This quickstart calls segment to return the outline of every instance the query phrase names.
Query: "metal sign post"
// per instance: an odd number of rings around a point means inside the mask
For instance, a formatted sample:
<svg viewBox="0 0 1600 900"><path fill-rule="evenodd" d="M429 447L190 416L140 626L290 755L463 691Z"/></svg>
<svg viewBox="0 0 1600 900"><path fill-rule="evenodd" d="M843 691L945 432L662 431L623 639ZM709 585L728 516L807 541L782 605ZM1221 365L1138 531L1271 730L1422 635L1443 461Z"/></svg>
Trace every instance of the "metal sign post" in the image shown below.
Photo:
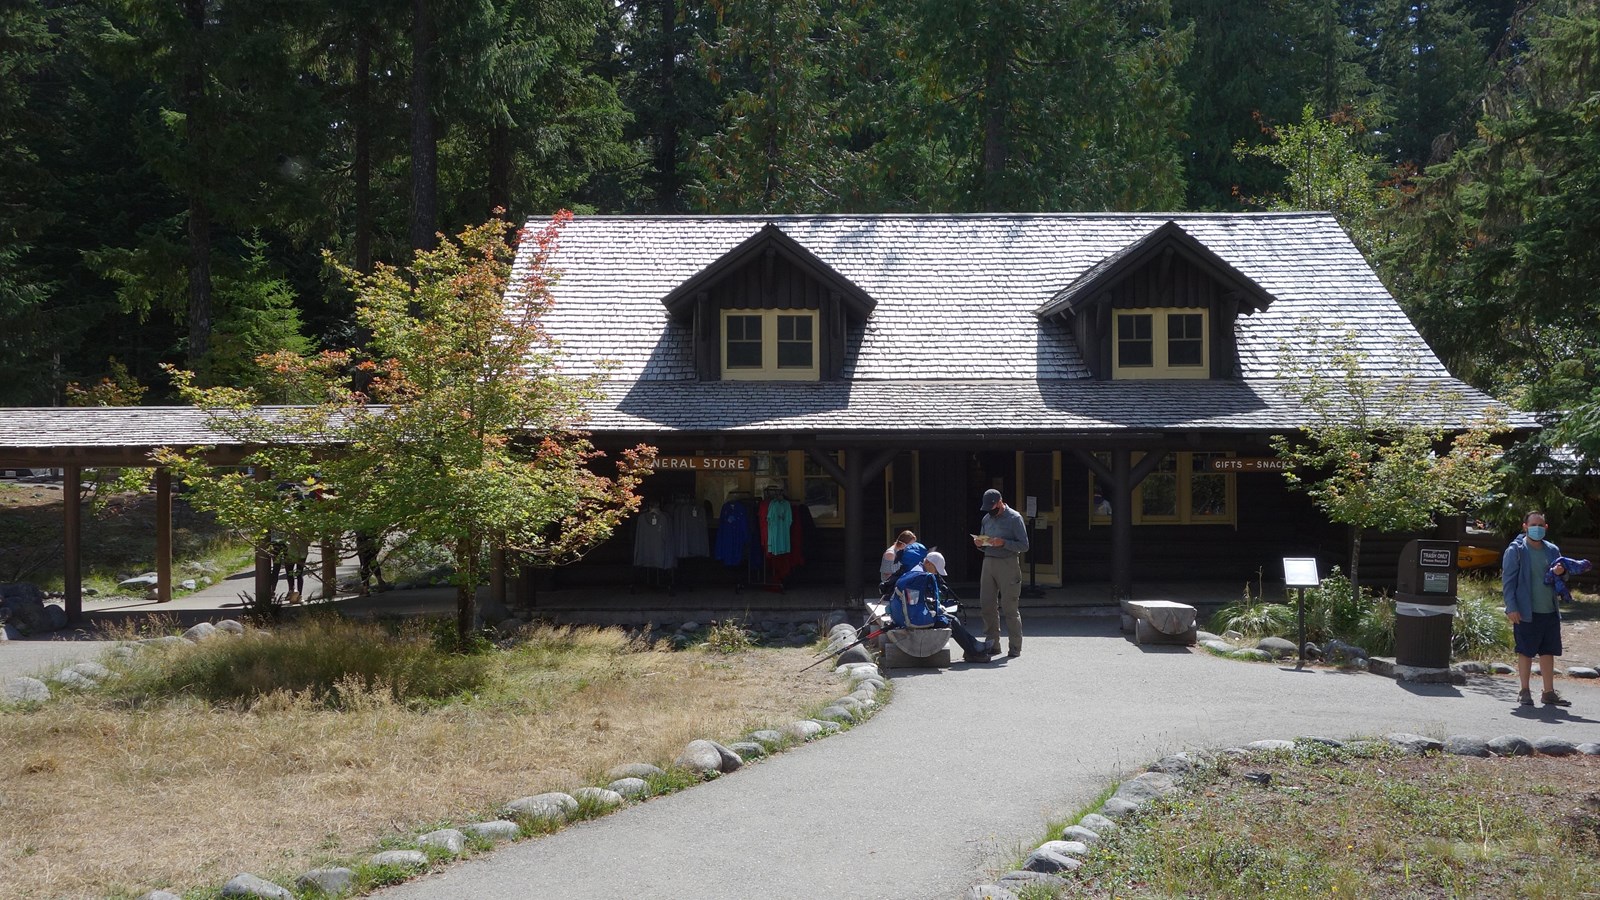
<svg viewBox="0 0 1600 900"><path fill-rule="evenodd" d="M1283 558L1285 581L1286 588L1296 588L1298 593L1298 655L1297 670L1303 670L1305 663L1305 647L1306 643L1305 622L1304 591L1306 587L1319 587L1315 558Z"/></svg>

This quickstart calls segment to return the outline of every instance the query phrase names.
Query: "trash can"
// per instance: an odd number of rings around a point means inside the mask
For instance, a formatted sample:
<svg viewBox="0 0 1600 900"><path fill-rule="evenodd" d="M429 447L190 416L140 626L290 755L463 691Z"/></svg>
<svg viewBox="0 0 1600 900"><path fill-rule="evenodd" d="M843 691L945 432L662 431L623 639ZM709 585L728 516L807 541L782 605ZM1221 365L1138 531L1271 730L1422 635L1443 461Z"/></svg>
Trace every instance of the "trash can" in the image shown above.
<svg viewBox="0 0 1600 900"><path fill-rule="evenodd" d="M1416 539L1406 543L1400 557L1397 584L1395 628L1395 664L1412 667L1441 669L1449 667L1457 588L1457 541Z"/></svg>

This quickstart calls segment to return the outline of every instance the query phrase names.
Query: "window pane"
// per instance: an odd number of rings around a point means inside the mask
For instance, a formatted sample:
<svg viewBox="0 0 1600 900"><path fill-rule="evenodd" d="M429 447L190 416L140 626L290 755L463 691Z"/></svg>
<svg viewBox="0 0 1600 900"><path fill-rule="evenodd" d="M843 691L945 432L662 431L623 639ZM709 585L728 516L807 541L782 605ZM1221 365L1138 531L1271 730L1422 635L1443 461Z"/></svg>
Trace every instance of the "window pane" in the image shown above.
<svg viewBox="0 0 1600 900"><path fill-rule="evenodd" d="M1153 362L1152 316L1148 314L1118 314L1117 318L1118 364L1125 367L1152 366Z"/></svg>
<svg viewBox="0 0 1600 900"><path fill-rule="evenodd" d="M1219 453L1194 453L1191 474L1191 491L1190 506L1192 515L1198 517L1225 517L1229 515L1227 499L1227 474L1210 471L1211 460L1225 456Z"/></svg>
<svg viewBox="0 0 1600 900"><path fill-rule="evenodd" d="M1198 314L1169 314L1167 318L1168 326L1168 366L1178 366L1197 367L1203 365L1204 332L1203 325L1203 316Z"/></svg>
<svg viewBox="0 0 1600 900"><path fill-rule="evenodd" d="M1140 484L1141 504L1142 514L1146 517L1175 517L1177 513L1177 473L1152 473Z"/></svg>
<svg viewBox="0 0 1600 900"><path fill-rule="evenodd" d="M778 330L777 363L780 368L811 368L813 356L812 329L812 321L810 316L785 316L779 315L777 319Z"/></svg>
<svg viewBox="0 0 1600 900"><path fill-rule="evenodd" d="M836 518L839 514L839 484L825 473L821 467L808 453L804 458L804 469L805 487L804 504L808 506L813 519Z"/></svg>
<svg viewBox="0 0 1600 900"><path fill-rule="evenodd" d="M726 317L727 364L728 368L760 368L762 364L762 341L761 330L762 318L758 315L739 315Z"/></svg>

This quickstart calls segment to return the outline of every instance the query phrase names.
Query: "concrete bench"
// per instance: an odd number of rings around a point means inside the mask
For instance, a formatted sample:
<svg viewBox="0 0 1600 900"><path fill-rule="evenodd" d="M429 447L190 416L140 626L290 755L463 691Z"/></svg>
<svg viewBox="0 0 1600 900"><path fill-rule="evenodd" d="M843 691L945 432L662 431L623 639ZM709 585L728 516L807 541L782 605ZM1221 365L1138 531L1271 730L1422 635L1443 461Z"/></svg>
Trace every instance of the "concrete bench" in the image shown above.
<svg viewBox="0 0 1600 900"><path fill-rule="evenodd" d="M1122 604L1123 632L1133 632L1137 644L1157 643L1180 644L1192 646L1197 642L1197 610L1190 605L1169 601L1140 601L1124 600Z"/></svg>
<svg viewBox="0 0 1600 900"><path fill-rule="evenodd" d="M884 667L889 668L942 668L952 664L952 655L950 649L951 629L942 627L925 627L921 628L897 628L888 631L880 638ZM884 602L866 602L869 628L888 627L892 622Z"/></svg>

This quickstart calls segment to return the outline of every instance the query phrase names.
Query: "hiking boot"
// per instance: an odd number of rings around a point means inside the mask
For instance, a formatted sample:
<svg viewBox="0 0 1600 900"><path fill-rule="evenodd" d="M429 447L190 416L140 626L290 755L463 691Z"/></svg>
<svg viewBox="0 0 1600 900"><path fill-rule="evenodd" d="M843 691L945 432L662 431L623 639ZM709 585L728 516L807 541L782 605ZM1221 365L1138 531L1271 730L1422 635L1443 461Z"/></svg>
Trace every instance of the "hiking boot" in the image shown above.
<svg viewBox="0 0 1600 900"><path fill-rule="evenodd" d="M1541 696L1541 702L1543 706L1550 707L1571 707L1571 701L1559 695L1559 692L1553 691L1544 691Z"/></svg>
<svg viewBox="0 0 1600 900"><path fill-rule="evenodd" d="M1022 652L1020 646L1012 646L1006 654L1008 658L1019 658Z"/></svg>
<svg viewBox="0 0 1600 900"><path fill-rule="evenodd" d="M992 661L992 654L980 650L964 654L962 658L964 662L971 663L988 663Z"/></svg>
<svg viewBox="0 0 1600 900"><path fill-rule="evenodd" d="M1533 706L1534 704L1530 689L1522 689L1518 695L1518 703L1522 706Z"/></svg>

